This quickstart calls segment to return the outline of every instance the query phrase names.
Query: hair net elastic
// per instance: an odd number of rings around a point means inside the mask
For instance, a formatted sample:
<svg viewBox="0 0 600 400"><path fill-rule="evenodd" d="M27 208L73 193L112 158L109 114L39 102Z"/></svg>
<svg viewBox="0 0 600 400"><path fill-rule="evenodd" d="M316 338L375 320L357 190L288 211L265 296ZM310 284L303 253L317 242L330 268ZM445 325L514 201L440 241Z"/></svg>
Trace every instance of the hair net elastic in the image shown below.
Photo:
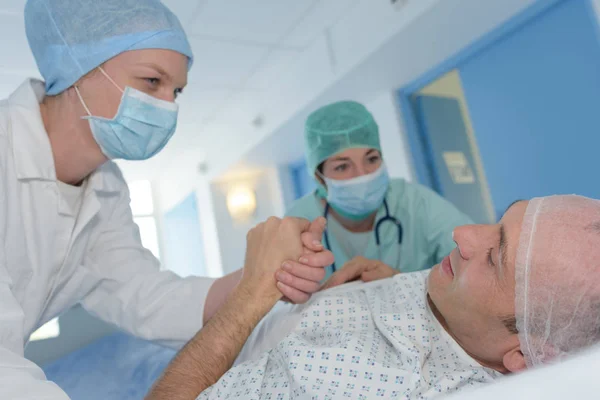
<svg viewBox="0 0 600 400"><path fill-rule="evenodd" d="M312 113L308 118L305 125L305 141L307 164L310 174L313 175L320 164L328 158L336 154L351 148L372 148L381 151L378 126L370 112L361 104L353 101L342 101L325 106Z"/></svg>
<svg viewBox="0 0 600 400"><path fill-rule="evenodd" d="M82 77L108 60L125 51L145 49L166 49L176 51L188 57L190 67L192 62L192 52L185 33L176 16L158 0L28 0L25 7L25 23L28 40L39 69L46 82L46 91L48 95L58 94L70 87Z"/></svg>
<svg viewBox="0 0 600 400"><path fill-rule="evenodd" d="M577 196L553 196L530 200L523 222L515 267L516 273L516 316L521 348L529 367L557 360L600 341L600 201Z"/></svg>

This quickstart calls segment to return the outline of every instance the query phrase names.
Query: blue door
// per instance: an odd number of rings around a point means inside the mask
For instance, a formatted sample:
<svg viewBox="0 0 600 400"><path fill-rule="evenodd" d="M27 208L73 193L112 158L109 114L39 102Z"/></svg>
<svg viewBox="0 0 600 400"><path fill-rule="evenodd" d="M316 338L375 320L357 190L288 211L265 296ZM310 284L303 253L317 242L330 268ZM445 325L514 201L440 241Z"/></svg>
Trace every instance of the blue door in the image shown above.
<svg viewBox="0 0 600 400"><path fill-rule="evenodd" d="M484 195L483 178L479 176L475 167L475 161L469 141L465 124L458 100L451 98L432 96L417 96L415 103L422 144L428 164L429 176L434 189L468 215L477 223L490 223L493 215L488 208Z"/></svg>
<svg viewBox="0 0 600 400"><path fill-rule="evenodd" d="M556 194L578 194L600 199L600 186L598 182L600 137L600 46L596 16L592 11L588 1L566 0L559 2L523 26L479 53L460 66L460 74L487 179L496 208L500 213L514 200Z"/></svg>

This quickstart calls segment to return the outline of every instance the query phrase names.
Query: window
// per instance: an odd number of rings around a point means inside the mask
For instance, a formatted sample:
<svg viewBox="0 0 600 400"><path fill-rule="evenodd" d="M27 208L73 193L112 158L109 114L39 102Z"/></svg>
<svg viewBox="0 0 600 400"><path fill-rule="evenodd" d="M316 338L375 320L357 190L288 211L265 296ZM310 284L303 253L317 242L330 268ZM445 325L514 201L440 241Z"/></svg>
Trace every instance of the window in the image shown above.
<svg viewBox="0 0 600 400"><path fill-rule="evenodd" d="M36 341L59 337L60 333L60 327L59 323L58 318L54 318L35 331L30 337L30 341Z"/></svg>
<svg viewBox="0 0 600 400"><path fill-rule="evenodd" d="M158 235L155 218L152 216L146 216L144 217L135 217L134 221L138 226L140 230L141 239L143 246L149 250L159 259L160 254L158 240Z"/></svg>
<svg viewBox="0 0 600 400"><path fill-rule="evenodd" d="M130 192L131 203L131 207L135 223L138 225L143 246L149 250L160 260L160 252L155 211L153 201L151 182L145 181L135 181L128 184Z"/></svg>

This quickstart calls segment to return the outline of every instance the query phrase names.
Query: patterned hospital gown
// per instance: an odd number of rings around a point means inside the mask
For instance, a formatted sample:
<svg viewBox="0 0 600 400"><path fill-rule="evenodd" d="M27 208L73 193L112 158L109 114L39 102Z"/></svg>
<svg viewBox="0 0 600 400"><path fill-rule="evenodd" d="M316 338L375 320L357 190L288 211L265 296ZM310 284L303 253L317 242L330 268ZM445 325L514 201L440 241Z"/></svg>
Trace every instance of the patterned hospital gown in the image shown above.
<svg viewBox="0 0 600 400"><path fill-rule="evenodd" d="M428 271L397 275L393 278L380 281L377 285L355 285L352 290L323 292L301 308L301 317L295 329L276 345L257 359L238 365L231 369L214 385L202 393L197 399L260 399L273 400L296 399L429 399L444 394L490 382L502 375L494 371L483 367L470 357L443 329L429 308L426 296L426 282Z"/></svg>

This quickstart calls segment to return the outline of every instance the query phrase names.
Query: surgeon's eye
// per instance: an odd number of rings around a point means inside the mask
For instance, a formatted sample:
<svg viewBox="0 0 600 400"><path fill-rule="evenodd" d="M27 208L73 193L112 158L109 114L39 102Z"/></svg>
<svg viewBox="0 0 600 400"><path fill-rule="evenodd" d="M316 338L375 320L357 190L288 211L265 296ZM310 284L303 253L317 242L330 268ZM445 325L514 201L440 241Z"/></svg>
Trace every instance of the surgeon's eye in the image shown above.
<svg viewBox="0 0 600 400"><path fill-rule="evenodd" d="M151 88L156 88L159 84L161 79L152 77L150 78L144 78L144 79L148 84Z"/></svg>
<svg viewBox="0 0 600 400"><path fill-rule="evenodd" d="M347 170L348 166L347 164L340 164L334 168L334 171L338 172L342 172L346 170Z"/></svg>
<svg viewBox="0 0 600 400"><path fill-rule="evenodd" d="M368 163L374 164L378 163L381 159L382 158L378 155L374 155L374 156L369 157L368 161L370 162Z"/></svg>
<svg viewBox="0 0 600 400"><path fill-rule="evenodd" d="M183 89L182 88L178 88L174 90L174 97L176 98L183 93Z"/></svg>

